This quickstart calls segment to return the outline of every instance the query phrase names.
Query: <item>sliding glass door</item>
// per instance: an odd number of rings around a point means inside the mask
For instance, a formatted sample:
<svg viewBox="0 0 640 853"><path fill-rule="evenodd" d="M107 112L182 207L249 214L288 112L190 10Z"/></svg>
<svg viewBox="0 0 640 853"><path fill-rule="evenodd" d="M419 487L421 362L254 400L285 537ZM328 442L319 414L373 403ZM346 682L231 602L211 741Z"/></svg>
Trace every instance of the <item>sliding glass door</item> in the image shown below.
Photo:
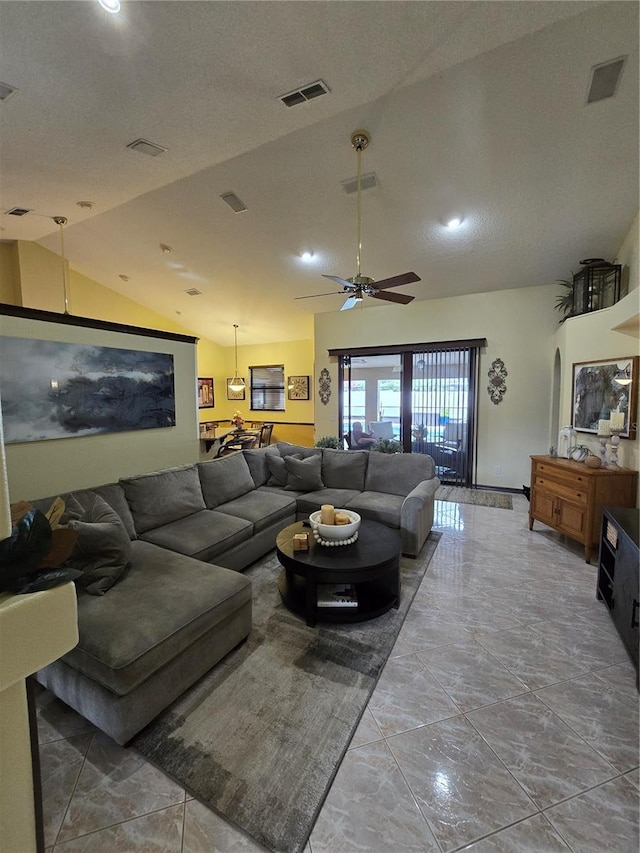
<svg viewBox="0 0 640 853"><path fill-rule="evenodd" d="M340 421L345 442L349 446L370 446L371 442L357 445L362 433L367 437L397 439L405 452L429 454L434 460L438 476L444 483L470 486L474 481L476 430L477 353L484 340L445 343L405 345L394 347L371 348L330 353L339 356L340 396Z"/></svg>

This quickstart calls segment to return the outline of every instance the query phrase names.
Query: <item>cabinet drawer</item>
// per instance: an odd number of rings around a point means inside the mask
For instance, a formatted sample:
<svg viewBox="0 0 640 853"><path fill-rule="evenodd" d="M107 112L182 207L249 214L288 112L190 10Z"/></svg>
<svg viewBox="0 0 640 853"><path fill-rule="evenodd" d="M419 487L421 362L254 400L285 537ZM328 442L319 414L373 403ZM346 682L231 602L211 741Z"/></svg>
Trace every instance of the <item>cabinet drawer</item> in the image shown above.
<svg viewBox="0 0 640 853"><path fill-rule="evenodd" d="M536 476L535 485L535 490L539 489L553 495L573 502L579 504L587 504L588 498L588 489L584 488L580 489L580 484L573 484L556 480L545 476Z"/></svg>
<svg viewBox="0 0 640 853"><path fill-rule="evenodd" d="M535 472L536 476L540 476L554 481L568 485L572 485L576 488L585 490L589 481L588 475L582 473L578 471L568 470L551 464L543 463L537 463L535 467Z"/></svg>

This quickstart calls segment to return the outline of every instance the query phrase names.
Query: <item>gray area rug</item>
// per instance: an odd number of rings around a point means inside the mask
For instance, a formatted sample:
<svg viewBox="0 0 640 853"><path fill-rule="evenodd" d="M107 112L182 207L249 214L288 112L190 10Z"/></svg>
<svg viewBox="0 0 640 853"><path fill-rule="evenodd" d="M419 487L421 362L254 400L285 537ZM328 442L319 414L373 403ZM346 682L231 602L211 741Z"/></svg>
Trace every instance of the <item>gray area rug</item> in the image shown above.
<svg viewBox="0 0 640 853"><path fill-rule="evenodd" d="M435 497L438 500L513 510L513 504L512 497L509 493L496 492L488 490L477 489L473 489L457 486L440 486L437 491Z"/></svg>
<svg viewBox="0 0 640 853"><path fill-rule="evenodd" d="M238 647L134 740L134 747L198 799L272 851L295 853L303 849L332 781L391 650L442 534L432 531L418 559L401 558L401 606L371 621L348 625L319 625L312 629L282 605L276 583L280 568L274 553L246 570L253 583L253 630L247 641Z"/></svg>

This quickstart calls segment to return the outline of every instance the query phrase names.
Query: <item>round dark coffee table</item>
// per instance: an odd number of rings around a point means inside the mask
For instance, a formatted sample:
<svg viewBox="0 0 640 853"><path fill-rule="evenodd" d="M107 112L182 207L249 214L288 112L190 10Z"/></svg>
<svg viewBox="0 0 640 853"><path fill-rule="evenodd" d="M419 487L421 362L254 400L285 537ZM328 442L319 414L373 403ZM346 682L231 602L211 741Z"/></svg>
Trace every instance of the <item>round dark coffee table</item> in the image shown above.
<svg viewBox="0 0 640 853"><path fill-rule="evenodd" d="M399 561L401 550L400 533L374 521L362 519L357 542L344 546L322 546L315 541L311 529L298 522L283 529L276 538L276 552L283 569L278 579L279 590L284 604L291 610L305 617L307 625L314 626L317 621L336 622L357 622L371 619L399 605L400 591ZM318 588L320 584L351 584L355 589L358 606L318 606ZM302 532L309 533L309 551L293 551L293 535Z"/></svg>

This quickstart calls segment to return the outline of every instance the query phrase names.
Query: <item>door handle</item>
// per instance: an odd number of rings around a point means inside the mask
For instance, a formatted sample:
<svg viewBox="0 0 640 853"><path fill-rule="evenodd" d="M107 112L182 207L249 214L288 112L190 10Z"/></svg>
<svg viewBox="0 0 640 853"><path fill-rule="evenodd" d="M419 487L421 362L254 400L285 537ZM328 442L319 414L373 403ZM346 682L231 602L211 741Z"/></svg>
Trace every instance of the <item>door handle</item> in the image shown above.
<svg viewBox="0 0 640 853"><path fill-rule="evenodd" d="M633 602L631 623L631 627L634 628L639 627L638 614L640 603L638 600L634 599Z"/></svg>

